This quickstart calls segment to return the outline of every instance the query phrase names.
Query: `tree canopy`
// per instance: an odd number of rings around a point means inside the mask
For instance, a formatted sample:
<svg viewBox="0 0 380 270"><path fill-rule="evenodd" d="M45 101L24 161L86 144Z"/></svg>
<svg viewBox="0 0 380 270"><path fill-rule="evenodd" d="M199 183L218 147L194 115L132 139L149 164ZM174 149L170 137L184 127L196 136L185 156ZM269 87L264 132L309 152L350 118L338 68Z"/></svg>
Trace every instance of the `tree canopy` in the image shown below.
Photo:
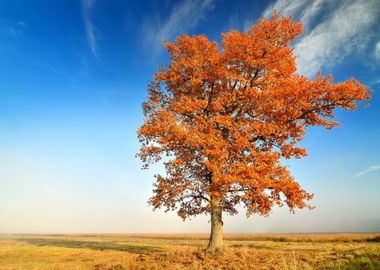
<svg viewBox="0 0 380 270"><path fill-rule="evenodd" d="M143 105L145 120L137 134L142 145L139 155L144 163L144 168L166 156L163 161L167 175L156 175L154 194L149 203L155 208L163 207L167 210L176 210L183 219L203 213L211 213L213 202L217 202L222 212L236 214L238 205L245 205L247 216L254 214L268 215L273 207L286 205L291 209L309 207L308 201L314 196L304 190L291 174L287 167L281 164L281 159L300 158L307 155L306 150L297 145L304 137L306 128L310 126L321 126L329 129L339 125L334 119L334 109L355 110L359 101L370 99L369 89L354 78L335 84L331 75L323 77L320 72L312 79L297 73L296 60L290 43L302 32L301 23L275 14L271 20L262 18L246 32L232 31L222 34L222 41L220 45L203 35L195 36L181 35L172 43L164 42L171 57L169 65L160 67L149 87L149 98Z"/></svg>

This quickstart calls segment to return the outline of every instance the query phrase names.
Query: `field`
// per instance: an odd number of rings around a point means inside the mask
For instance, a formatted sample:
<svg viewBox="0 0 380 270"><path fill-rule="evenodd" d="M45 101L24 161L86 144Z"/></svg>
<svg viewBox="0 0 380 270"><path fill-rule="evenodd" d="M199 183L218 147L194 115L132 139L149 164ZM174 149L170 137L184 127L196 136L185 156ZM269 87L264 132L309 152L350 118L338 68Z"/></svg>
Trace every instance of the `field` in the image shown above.
<svg viewBox="0 0 380 270"><path fill-rule="evenodd" d="M161 235L142 235L0 235L0 270L54 269L77 270L82 269L99 270L156 269L380 269L380 234L233 234L225 235L225 249L222 253L206 254L204 249L207 244L207 235L199 234L181 235L177 234Z"/></svg>

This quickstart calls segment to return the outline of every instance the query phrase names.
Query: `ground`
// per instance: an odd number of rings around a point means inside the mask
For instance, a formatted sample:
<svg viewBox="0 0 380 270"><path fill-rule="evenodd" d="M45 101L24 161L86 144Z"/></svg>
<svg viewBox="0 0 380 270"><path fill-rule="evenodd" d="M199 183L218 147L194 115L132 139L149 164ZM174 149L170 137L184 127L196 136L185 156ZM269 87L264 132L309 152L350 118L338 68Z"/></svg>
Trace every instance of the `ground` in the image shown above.
<svg viewBox="0 0 380 270"><path fill-rule="evenodd" d="M54 269L77 270L170 269L380 269L380 234L233 234L225 235L225 248L222 253L206 254L204 249L207 245L207 235L190 234L182 235L175 234L165 235L145 235L0 235L0 270L22 270L37 269L50 270Z"/></svg>

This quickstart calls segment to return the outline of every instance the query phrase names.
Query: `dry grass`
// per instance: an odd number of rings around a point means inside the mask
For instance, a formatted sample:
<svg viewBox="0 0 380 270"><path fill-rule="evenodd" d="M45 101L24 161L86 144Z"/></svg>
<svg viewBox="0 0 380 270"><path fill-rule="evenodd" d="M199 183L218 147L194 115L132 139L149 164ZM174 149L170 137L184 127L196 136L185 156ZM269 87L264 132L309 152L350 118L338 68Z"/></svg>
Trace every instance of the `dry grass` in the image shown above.
<svg viewBox="0 0 380 270"><path fill-rule="evenodd" d="M0 235L0 269L8 270L27 269L104 270L143 269L380 269L380 234L251 234L247 235L239 234L230 234L225 236L225 243L226 247L223 253L217 254L205 254L204 249L207 244L207 235L199 234L166 234L145 234L141 235Z"/></svg>

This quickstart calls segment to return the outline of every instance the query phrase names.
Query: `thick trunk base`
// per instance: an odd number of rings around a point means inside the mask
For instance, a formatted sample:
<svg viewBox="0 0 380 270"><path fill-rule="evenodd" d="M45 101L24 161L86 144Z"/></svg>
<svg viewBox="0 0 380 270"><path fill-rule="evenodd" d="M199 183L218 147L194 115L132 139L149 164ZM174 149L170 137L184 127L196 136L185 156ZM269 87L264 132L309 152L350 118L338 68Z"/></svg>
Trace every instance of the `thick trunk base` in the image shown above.
<svg viewBox="0 0 380 270"><path fill-rule="evenodd" d="M209 241L208 246L206 250L208 252L221 251L223 248L223 230L222 213L222 209L219 201L215 201L211 203L211 232Z"/></svg>

